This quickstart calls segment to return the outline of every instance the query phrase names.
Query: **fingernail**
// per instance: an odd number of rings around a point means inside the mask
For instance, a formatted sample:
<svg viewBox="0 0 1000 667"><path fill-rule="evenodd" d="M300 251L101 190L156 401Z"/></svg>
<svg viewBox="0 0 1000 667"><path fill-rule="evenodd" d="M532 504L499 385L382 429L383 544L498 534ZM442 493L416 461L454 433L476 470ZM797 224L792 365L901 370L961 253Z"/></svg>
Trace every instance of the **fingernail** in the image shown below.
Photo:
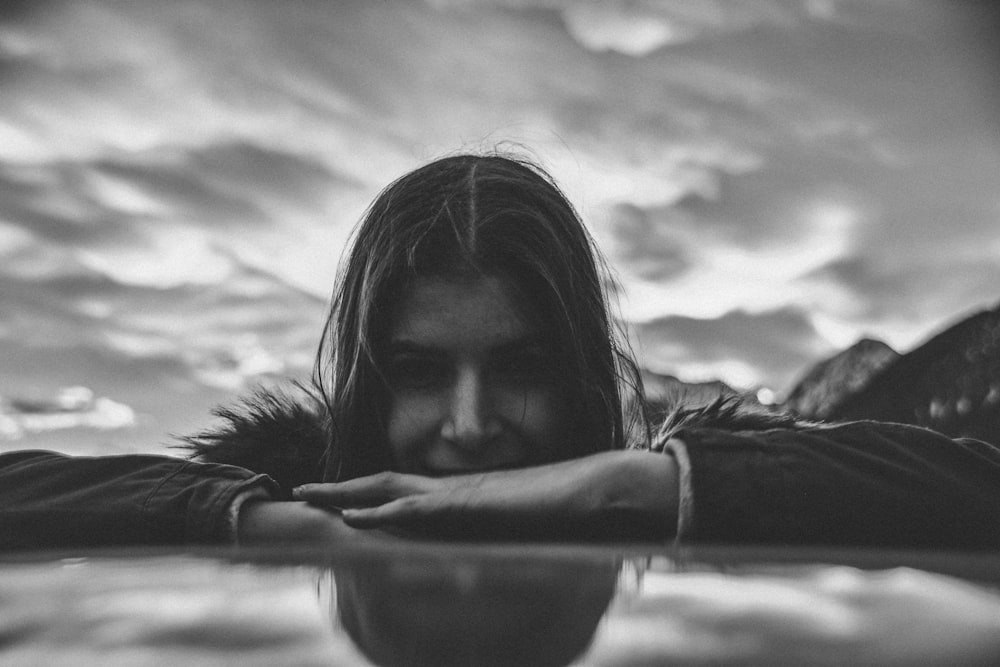
<svg viewBox="0 0 1000 667"><path fill-rule="evenodd" d="M299 486L293 488L291 493L293 498L297 499L301 499L306 489L306 486Z"/></svg>

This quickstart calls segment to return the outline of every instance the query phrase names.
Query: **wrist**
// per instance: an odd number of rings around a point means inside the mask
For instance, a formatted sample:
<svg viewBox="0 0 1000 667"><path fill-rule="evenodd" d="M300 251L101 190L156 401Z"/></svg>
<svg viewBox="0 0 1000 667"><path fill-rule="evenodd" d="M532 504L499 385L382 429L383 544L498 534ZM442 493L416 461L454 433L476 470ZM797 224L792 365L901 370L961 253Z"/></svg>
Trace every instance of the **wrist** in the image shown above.
<svg viewBox="0 0 1000 667"><path fill-rule="evenodd" d="M660 540L675 536L677 529L679 498L679 470L676 460L671 456L644 451L629 450L621 453L620 460L622 485L615 485L623 493L610 501L614 512L634 517L636 537Z"/></svg>
<svg viewBox="0 0 1000 667"><path fill-rule="evenodd" d="M284 543L322 543L330 540L334 535L332 523L336 518L321 509L310 506L303 502L258 500L252 499L242 505L237 521L237 543L244 546Z"/></svg>

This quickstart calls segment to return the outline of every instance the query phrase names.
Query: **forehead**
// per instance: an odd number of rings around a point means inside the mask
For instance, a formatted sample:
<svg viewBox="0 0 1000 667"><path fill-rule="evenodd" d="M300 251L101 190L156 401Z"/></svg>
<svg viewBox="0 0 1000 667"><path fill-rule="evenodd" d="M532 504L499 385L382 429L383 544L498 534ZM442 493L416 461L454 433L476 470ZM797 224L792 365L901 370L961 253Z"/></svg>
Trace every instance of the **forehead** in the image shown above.
<svg viewBox="0 0 1000 667"><path fill-rule="evenodd" d="M483 275L474 277L453 279L422 277L412 281L405 290L392 318L389 335L392 342L405 341L436 347L447 347L500 344L532 335L535 331L533 324L527 321L508 282L498 276Z"/></svg>

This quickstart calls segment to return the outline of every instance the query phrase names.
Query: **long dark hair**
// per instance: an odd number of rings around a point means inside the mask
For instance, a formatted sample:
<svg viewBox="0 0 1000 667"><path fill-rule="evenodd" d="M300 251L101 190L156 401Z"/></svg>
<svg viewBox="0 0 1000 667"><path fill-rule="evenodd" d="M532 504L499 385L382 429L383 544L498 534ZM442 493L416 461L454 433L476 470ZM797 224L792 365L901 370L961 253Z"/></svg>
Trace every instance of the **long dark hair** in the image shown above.
<svg viewBox="0 0 1000 667"><path fill-rule="evenodd" d="M491 154L447 156L412 171L386 187L372 203L354 233L353 244L340 270L316 363L315 380L327 404L334 427L326 456L324 480L338 481L393 468L393 459L386 440L384 421L388 396L379 365L379 349L389 329L389 318L409 282L418 276L498 275L508 280L524 305L526 318L539 327L571 416L567 437L574 456L625 446L636 425L648 433L636 366L619 330L609 313L605 284L609 280L606 265L573 207L546 171L523 158Z"/></svg>

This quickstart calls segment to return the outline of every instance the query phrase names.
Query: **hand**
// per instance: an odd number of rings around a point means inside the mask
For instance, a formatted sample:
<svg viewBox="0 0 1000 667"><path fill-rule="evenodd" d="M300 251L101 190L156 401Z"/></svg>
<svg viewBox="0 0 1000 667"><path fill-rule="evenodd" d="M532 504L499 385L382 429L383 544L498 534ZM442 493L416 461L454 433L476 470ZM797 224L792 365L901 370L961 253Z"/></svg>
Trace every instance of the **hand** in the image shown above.
<svg viewBox="0 0 1000 667"><path fill-rule="evenodd" d="M330 545L350 541L353 545L360 539L393 539L379 531L363 531L347 526L340 516L302 502L272 501L249 501L241 507L237 527L238 541L241 546L259 546L292 543L302 545Z"/></svg>
<svg viewBox="0 0 1000 667"><path fill-rule="evenodd" d="M319 507L342 509L346 525L358 528L393 528L452 538L512 538L594 540L662 540L675 534L678 502L678 472L672 456L638 451L612 451L567 461L535 467L434 478L389 472L339 483L308 484L294 490L294 497Z"/></svg>

